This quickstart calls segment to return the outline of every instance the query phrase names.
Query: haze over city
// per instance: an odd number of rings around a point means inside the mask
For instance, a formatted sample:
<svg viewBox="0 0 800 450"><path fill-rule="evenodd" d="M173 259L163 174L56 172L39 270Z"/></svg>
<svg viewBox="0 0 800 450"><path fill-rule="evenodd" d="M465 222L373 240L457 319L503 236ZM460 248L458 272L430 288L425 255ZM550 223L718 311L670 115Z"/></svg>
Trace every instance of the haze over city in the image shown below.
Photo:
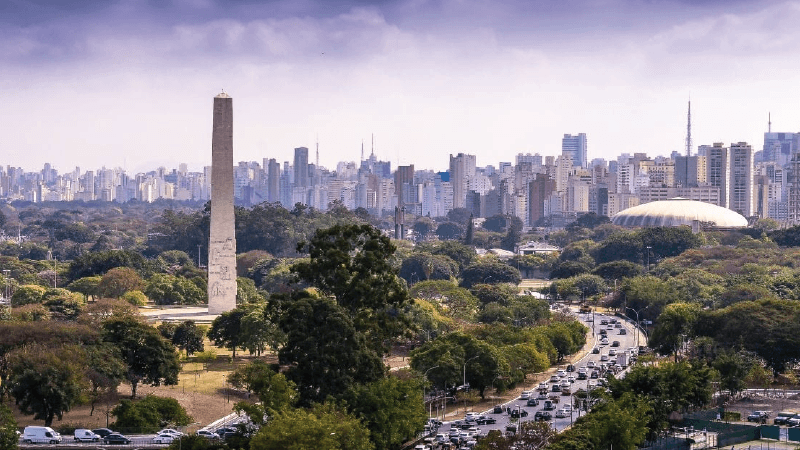
<svg viewBox="0 0 800 450"><path fill-rule="evenodd" d="M121 166L132 172L185 162L195 170L210 163L211 98L223 89L234 98L234 161L292 160L294 147L320 145L320 164L333 168L338 160L359 160L362 140L369 155L371 134L375 135L375 154L381 159L425 169L446 169L448 153L475 154L479 166L512 160L520 152L559 155L563 133L587 133L589 158L613 159L622 152L664 155L685 149L687 99L691 98L694 145L747 141L759 148L771 111L773 132L800 130L800 92L796 88L800 62L792 56L800 44L800 2L649 2L643 1L491 2L477 1L297 2L173 1L165 5L133 1L5 2L0 7L0 88L4 94L0 115L2 163L35 170L48 162L59 168Z"/></svg>

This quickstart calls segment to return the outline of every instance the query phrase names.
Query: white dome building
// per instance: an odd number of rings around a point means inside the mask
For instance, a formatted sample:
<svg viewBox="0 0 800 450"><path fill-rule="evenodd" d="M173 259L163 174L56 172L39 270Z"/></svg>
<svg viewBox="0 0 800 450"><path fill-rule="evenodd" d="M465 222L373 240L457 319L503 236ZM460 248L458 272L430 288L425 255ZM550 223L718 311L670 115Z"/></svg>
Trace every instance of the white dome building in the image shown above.
<svg viewBox="0 0 800 450"><path fill-rule="evenodd" d="M614 224L626 227L648 227L667 226L674 227L684 225L690 226L696 231L700 228L740 228L748 226L747 218L729 209L708 203L678 197L671 199L647 203L626 209L614 215L611 219Z"/></svg>

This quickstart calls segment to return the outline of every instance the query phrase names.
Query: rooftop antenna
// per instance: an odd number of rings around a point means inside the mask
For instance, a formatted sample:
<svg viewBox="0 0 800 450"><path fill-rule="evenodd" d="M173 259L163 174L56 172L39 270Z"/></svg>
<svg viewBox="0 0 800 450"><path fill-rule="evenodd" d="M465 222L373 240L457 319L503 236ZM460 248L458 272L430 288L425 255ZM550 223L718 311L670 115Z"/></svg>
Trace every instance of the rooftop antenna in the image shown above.
<svg viewBox="0 0 800 450"><path fill-rule="evenodd" d="M688 105L687 123L686 146L686 154L687 158L691 156L692 141L691 134L691 100L689 100Z"/></svg>
<svg viewBox="0 0 800 450"><path fill-rule="evenodd" d="M364 141L362 138L361 153L361 161L364 161Z"/></svg>
<svg viewBox="0 0 800 450"><path fill-rule="evenodd" d="M371 141L372 139L371 146L371 156L375 155L374 154L374 133L372 133L371 136Z"/></svg>
<svg viewBox="0 0 800 450"><path fill-rule="evenodd" d="M771 133L771 112L768 112L768 133Z"/></svg>
<svg viewBox="0 0 800 450"><path fill-rule="evenodd" d="M317 134L316 143L316 165L318 169L319 167L319 143L318 136Z"/></svg>

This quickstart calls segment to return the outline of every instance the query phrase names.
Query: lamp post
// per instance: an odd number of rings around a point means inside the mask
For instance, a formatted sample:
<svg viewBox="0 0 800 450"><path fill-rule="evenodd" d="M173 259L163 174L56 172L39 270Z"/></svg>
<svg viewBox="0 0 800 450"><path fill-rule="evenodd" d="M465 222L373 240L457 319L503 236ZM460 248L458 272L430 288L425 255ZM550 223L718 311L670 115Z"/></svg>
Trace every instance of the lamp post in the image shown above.
<svg viewBox="0 0 800 450"><path fill-rule="evenodd" d="M422 384L423 382L423 406L425 402L425 385L427 374L430 370L440 367L441 366L436 365L436 366L431 367L424 372L423 377ZM431 414L432 404L433 403L429 403L429 418Z"/></svg>
<svg viewBox="0 0 800 450"><path fill-rule="evenodd" d="M462 388L464 389L464 393L466 393L466 366L468 362L475 359L479 357L481 355L476 355L471 358L467 359L464 363L463 368L463 381ZM466 396L464 396L464 411L466 414Z"/></svg>
<svg viewBox="0 0 800 450"><path fill-rule="evenodd" d="M646 254L647 266L647 272L649 272L650 268L650 250L653 248L650 246L646 246L647 256Z"/></svg>
<svg viewBox="0 0 800 450"><path fill-rule="evenodd" d="M5 292L4 296L6 301L10 302L10 272L12 272L8 269L4 269L3 271L5 283Z"/></svg>
<svg viewBox="0 0 800 450"><path fill-rule="evenodd" d="M639 346L640 323L639 318L639 311L636 310L630 307L626 307L626 310L630 310L634 312L636 315L636 340L637 350Z"/></svg>

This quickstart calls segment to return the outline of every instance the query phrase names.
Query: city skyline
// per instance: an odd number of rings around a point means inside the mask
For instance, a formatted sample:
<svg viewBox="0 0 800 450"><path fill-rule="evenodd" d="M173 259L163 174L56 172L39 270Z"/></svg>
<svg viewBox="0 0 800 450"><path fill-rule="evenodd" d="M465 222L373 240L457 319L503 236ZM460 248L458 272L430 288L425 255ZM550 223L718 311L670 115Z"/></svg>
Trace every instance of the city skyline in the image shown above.
<svg viewBox="0 0 800 450"><path fill-rule="evenodd" d="M46 161L60 168L122 167L133 173L186 163L195 171L210 164L209 98L223 89L237 99L234 161L293 161L295 148L319 149L320 164L332 169L338 161L359 161L362 141L369 156L374 133L376 156L397 166L415 164L417 169L443 169L448 154L476 154L478 167L513 160L518 153L560 154L563 135L587 133L589 160L643 151L655 156L683 150L686 136L686 100L692 99L692 136L695 146L749 141L758 151L770 112L773 131L800 132L800 94L793 92L800 66L790 55L800 42L800 33L793 25L800 17L800 4L793 2L642 2L638 1L504 2L500 3L395 1L381 2L272 2L268 3L198 1L173 2L157 8L136 2L73 1L69 7L41 2L15 3L1 7L0 34L7 45L0 53L0 86L6 98L0 113L4 138L0 146L1 164L40 169Z"/></svg>

